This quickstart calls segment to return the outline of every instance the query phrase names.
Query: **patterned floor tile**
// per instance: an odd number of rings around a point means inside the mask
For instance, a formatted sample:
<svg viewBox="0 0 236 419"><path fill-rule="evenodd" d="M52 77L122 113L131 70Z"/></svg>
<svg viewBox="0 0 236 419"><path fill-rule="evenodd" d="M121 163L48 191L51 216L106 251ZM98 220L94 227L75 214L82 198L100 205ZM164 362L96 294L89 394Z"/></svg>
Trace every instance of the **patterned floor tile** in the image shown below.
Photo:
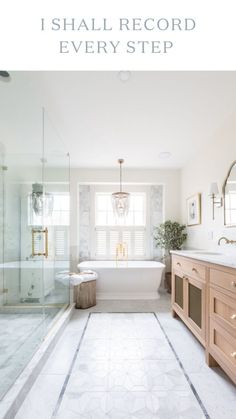
<svg viewBox="0 0 236 419"><path fill-rule="evenodd" d="M85 360L78 359L73 369L70 381L69 381L67 390L73 392L75 388L78 391L106 391L108 388L108 372L109 370L108 361L97 361L99 360L94 361L83 359Z"/></svg>
<svg viewBox="0 0 236 419"><path fill-rule="evenodd" d="M107 412L109 419L152 419L156 418L154 408L152 397L152 394L147 392L109 392L107 399Z"/></svg>
<svg viewBox="0 0 236 419"><path fill-rule="evenodd" d="M142 358L145 360L152 360L156 359L163 360L171 360L175 359L175 356L168 343L165 338L161 337L162 338L150 339L142 339L140 343L141 345Z"/></svg>
<svg viewBox="0 0 236 419"><path fill-rule="evenodd" d="M83 392L75 391L73 392L66 392L63 399L60 409L56 417L58 419L105 419L107 410L107 392Z"/></svg>
<svg viewBox="0 0 236 419"><path fill-rule="evenodd" d="M108 389L111 391L148 391L148 382L144 362L139 360L133 360L126 361L128 360L120 362L115 362L111 361L110 363L108 381Z"/></svg>
<svg viewBox="0 0 236 419"><path fill-rule="evenodd" d="M205 416L192 392L189 387L189 389L181 392L179 391L166 391L152 392L152 396L153 408L156 415L162 419L205 419Z"/></svg>
<svg viewBox="0 0 236 419"><path fill-rule="evenodd" d="M187 380L154 315L150 313L137 314L129 313L117 313L104 315L96 314L92 315L83 339L75 362L56 418L61 419L195 419L205 418L203 412L189 385ZM101 331L99 339L97 331Z"/></svg>

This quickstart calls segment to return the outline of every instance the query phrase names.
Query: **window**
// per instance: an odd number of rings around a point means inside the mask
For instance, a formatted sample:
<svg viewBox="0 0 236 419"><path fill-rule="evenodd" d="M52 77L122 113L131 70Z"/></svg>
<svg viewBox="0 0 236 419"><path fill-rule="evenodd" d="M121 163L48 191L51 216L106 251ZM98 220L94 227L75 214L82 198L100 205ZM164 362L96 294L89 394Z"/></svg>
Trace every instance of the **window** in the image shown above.
<svg viewBox="0 0 236 419"><path fill-rule="evenodd" d="M94 204L94 222L93 229L94 243L93 256L98 259L115 259L116 255L116 247L119 242L124 242L127 244L128 252L128 258L140 259L144 259L148 257L148 238L147 213L147 188L143 187L141 191L130 191L130 205L129 214L123 222L116 218L113 212L111 200L111 191L96 191L96 188L92 197ZM110 187L106 189L111 189Z"/></svg>
<svg viewBox="0 0 236 419"><path fill-rule="evenodd" d="M69 194L52 193L53 197L53 210L52 215L48 217L44 217L36 215L32 209L31 200L31 195L28 196L28 225L37 226L43 225L50 226L69 226L69 211L70 201Z"/></svg>

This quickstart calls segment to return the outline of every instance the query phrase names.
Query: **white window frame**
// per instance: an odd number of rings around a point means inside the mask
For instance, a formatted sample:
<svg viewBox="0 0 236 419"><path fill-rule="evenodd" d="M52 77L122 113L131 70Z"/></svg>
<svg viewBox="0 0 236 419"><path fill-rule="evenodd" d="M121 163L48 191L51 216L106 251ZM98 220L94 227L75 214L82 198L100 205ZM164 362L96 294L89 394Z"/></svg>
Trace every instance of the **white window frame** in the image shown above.
<svg viewBox="0 0 236 419"><path fill-rule="evenodd" d="M152 258L151 249L150 219L150 185L134 185L124 184L124 191L132 193L145 193L146 199L146 212L145 216L146 220L146 224L143 226L116 226L118 225L110 226L96 226L95 223L96 211L95 204L95 194L100 192L104 192L111 193L119 189L119 185L115 184L116 185L91 185L90 190L90 206L91 210L90 215L90 232L91 254L92 259L102 260L106 259L110 260L114 260L114 256L109 256L107 255L104 257L96 255L96 231L100 229L109 231L112 230L124 231L125 230L132 231L136 231L140 230L145 232L145 245L146 253L144 257L129 255L128 256L135 260L148 260Z"/></svg>

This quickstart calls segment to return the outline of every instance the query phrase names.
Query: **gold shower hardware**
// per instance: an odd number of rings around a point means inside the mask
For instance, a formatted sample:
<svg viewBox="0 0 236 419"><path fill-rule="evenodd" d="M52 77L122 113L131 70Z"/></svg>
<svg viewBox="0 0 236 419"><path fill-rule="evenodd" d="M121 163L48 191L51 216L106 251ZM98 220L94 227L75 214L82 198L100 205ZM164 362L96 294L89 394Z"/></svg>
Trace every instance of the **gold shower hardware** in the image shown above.
<svg viewBox="0 0 236 419"><path fill-rule="evenodd" d="M32 229L32 256L45 256L47 259L48 255L48 228L44 228L46 229ZM45 234L45 251L41 253L35 253L35 235L37 234Z"/></svg>

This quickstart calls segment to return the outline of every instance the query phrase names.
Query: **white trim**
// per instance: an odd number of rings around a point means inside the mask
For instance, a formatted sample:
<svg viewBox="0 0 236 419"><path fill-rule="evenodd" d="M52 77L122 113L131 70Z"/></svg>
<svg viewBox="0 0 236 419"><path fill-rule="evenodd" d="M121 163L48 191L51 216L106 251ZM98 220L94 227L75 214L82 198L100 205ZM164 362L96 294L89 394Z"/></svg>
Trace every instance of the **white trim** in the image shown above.
<svg viewBox="0 0 236 419"><path fill-rule="evenodd" d="M96 241L94 225L95 215L95 186L91 184L90 189L90 227L89 231L90 231L89 237L90 241L90 255L92 259L95 258L96 246Z"/></svg>

